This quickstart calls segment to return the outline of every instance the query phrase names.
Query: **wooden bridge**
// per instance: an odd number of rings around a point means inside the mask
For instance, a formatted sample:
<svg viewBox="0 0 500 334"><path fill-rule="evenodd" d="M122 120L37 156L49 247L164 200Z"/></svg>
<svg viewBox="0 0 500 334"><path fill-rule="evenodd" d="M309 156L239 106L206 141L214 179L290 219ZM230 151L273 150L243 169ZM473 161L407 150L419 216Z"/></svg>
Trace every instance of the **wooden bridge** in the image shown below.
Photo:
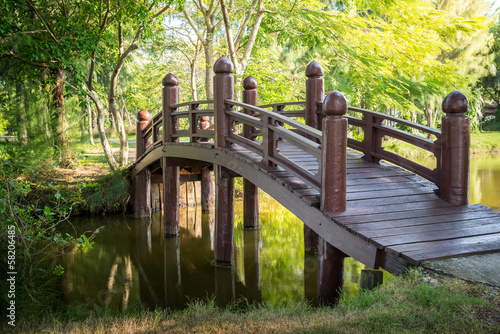
<svg viewBox="0 0 500 334"><path fill-rule="evenodd" d="M244 226L253 228L258 227L258 188L262 189L303 221L306 248L317 248L319 252L318 297L323 304L335 301L342 278L343 257L350 256L372 268L381 267L394 274L404 272L409 265L416 265L425 260L496 252L500 251L500 214L484 205L468 205L470 132L467 97L458 91L450 93L444 101L441 131L377 112L348 107L346 99L340 92L334 91L324 98L323 70L317 62L312 62L306 69L306 101L258 106L257 81L251 76L243 81L242 103L234 100L233 64L224 56L214 65L214 100L179 103L178 81L172 73L163 78L163 111L151 118L145 110L138 114L137 139L137 158L131 169L135 192L135 213L137 217L150 215L149 186L153 179L163 183L163 216L165 236L178 234L178 209L179 167L201 177L204 210L210 209L211 183L211 169L215 174L215 262L231 264L233 260L233 177L244 177ZM384 137L390 137L432 152L436 161L435 169L427 168L387 150L382 146Z"/></svg>

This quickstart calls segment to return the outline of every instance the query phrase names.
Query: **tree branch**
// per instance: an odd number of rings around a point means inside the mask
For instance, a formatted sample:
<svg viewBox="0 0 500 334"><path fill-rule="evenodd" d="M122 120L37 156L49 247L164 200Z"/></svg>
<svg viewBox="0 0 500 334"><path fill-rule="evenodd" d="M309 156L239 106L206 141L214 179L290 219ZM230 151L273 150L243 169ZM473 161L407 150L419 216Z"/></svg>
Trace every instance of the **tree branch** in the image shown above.
<svg viewBox="0 0 500 334"><path fill-rule="evenodd" d="M31 2L30 0L26 0L26 2L33 10L42 23L42 24L47 30L47 31L53 40L57 43L59 43L59 41L50 28L41 14L35 7Z"/></svg>
<svg viewBox="0 0 500 334"><path fill-rule="evenodd" d="M225 2L225 0L220 0L220 4L223 16L224 24L225 25L227 41L231 60L232 61L235 68L238 68L238 63L236 55L232 38L231 30L227 9Z"/></svg>
<svg viewBox="0 0 500 334"><path fill-rule="evenodd" d="M189 14L185 8L184 8L183 12L188 22L193 29L200 40L203 44L206 44L206 40L203 35L199 30Z"/></svg>

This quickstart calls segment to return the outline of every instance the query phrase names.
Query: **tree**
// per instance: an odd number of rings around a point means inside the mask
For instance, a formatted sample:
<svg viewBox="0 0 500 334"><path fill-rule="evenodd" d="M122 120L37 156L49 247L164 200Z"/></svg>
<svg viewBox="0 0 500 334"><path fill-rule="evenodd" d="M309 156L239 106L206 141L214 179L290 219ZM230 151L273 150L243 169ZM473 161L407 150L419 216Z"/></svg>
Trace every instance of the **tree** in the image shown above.
<svg viewBox="0 0 500 334"><path fill-rule="evenodd" d="M70 164L70 154L67 135L66 110L64 104L64 86L68 69L72 68L81 55L89 51L92 46L92 42L96 37L92 29L86 29L86 24L95 12L93 4L86 1L78 1L70 3L45 0L34 2L30 0L7 0L0 3L0 10L3 14L0 20L0 48L2 52L0 56L0 63L2 69L0 76L5 77L9 72L23 73L32 82L46 84L50 86L48 93L50 97L52 113L51 118L51 126L55 144L58 154L57 159L60 165L64 166Z"/></svg>
<svg viewBox="0 0 500 334"><path fill-rule="evenodd" d="M479 79L477 83L477 86L482 93L484 99L488 101L493 102L500 106L500 15L496 24L491 30L491 35L488 41L489 55L492 56L492 61L485 66L486 74ZM497 111L495 117L496 122L500 123L500 107L497 107Z"/></svg>

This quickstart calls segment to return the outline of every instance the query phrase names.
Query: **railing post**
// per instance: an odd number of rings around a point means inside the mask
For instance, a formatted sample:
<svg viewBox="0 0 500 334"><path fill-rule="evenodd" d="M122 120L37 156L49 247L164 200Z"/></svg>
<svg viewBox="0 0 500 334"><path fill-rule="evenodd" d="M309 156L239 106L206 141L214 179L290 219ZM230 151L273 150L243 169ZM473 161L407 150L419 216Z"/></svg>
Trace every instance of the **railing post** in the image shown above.
<svg viewBox="0 0 500 334"><path fill-rule="evenodd" d="M343 94L337 91L332 91L326 98L324 102L324 110L325 118L323 122L322 139L323 137L322 147L320 208L324 213L331 214L337 212L345 211L346 207L346 175L347 143L347 119L343 117L347 111L347 101Z"/></svg>
<svg viewBox="0 0 500 334"><path fill-rule="evenodd" d="M464 114L468 111L469 102L466 96L462 93L458 91L452 91L444 100L442 104L443 112L447 114L442 119L442 131L441 180L440 195L443 200L455 205L467 205L469 202L469 184L470 162L470 118Z"/></svg>
<svg viewBox="0 0 500 334"><path fill-rule="evenodd" d="M134 216L138 218L150 216L151 212L150 203L150 189L151 173L149 169L146 169L136 176L134 180ZM145 110L141 110L137 115L136 140L136 160L146 151L146 141L143 136L143 130L151 118L149 113Z"/></svg>
<svg viewBox="0 0 500 334"><path fill-rule="evenodd" d="M243 180L244 200L244 228L255 228L259 227L259 188L246 179ZM258 99L257 82L255 78L251 76L249 76L243 80L243 103L258 106ZM245 138L252 140L255 135L254 134L255 128L249 125L245 124L243 126L243 133ZM251 115L254 113L249 110L244 109L244 113Z"/></svg>
<svg viewBox="0 0 500 334"><path fill-rule="evenodd" d="M313 61L307 66L305 74L308 78L306 81L306 124L314 128L321 130L321 121L322 115L318 115L318 108L317 103L323 101L324 97L324 80L322 77L324 74L322 67L317 61Z"/></svg>
<svg viewBox="0 0 500 334"><path fill-rule="evenodd" d="M161 159L162 166L163 182L163 214L164 236L174 236L178 234L179 230L179 167L170 165L167 156ZM176 124L172 120L170 106L178 104L179 99L178 80L173 74L169 73L164 78L162 82L163 86L163 109L162 113L163 127L163 144L173 142L172 135L175 131Z"/></svg>
<svg viewBox="0 0 500 334"><path fill-rule="evenodd" d="M215 215L215 242L214 259L217 264L232 264L234 259L234 181L228 170L222 166L218 165L214 165L215 177L216 182ZM226 57L221 57L214 65L214 100L215 124L215 148L227 148L229 145L225 138L229 130L228 120L225 113L225 99L233 99L234 93L234 79L232 74L234 67L231 61Z"/></svg>
<svg viewBox="0 0 500 334"><path fill-rule="evenodd" d="M333 91L326 98L323 105L323 111L326 117L323 119L322 134L321 188L320 201L320 208L325 214L346 211L346 178L347 120L343 116L347 111L347 101L343 94L337 91ZM343 283L343 265L346 255L323 239L319 238L318 301L319 305L334 305L338 300Z"/></svg>
<svg viewBox="0 0 500 334"><path fill-rule="evenodd" d="M214 100L215 122L215 146L221 148L226 147L230 144L226 142L225 138L229 128L228 119L225 113L225 99L233 99L234 95L234 79L232 75L234 67L231 61L226 57L221 57L214 65L214 70L215 74L214 81Z"/></svg>
<svg viewBox="0 0 500 334"><path fill-rule="evenodd" d="M324 98L324 80L322 77L324 74L322 67L317 61L313 61L307 66L305 74L308 79L306 81L306 105L305 103L306 115L305 120L306 124L316 129L321 129L321 115L318 115L318 102L322 102ZM304 244L306 252L316 252L318 248L318 235L306 225L304 225ZM312 139L307 136L305 137Z"/></svg>

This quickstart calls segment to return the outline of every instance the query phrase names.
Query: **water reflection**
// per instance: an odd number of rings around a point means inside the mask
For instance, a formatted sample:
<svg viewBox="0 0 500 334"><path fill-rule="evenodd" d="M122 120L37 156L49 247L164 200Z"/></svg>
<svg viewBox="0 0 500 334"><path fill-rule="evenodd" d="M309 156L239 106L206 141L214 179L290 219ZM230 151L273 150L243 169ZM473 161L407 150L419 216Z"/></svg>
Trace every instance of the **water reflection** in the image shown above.
<svg viewBox="0 0 500 334"><path fill-rule="evenodd" d="M150 219L139 220L123 216L100 217L76 220L75 224L82 231L106 226L95 240L94 249L81 253L70 254L62 259L65 270L63 281L64 297L67 303L78 303L123 309L131 305L141 305L146 308L164 307L174 309L183 309L190 300L214 298L216 304L222 306L235 301L244 300L249 304L270 303L275 305L305 299L316 302L318 261L317 254L304 253L303 223L282 206L265 195L261 200L261 228L256 230L244 230L242 220L242 204L237 202L235 208L235 260L232 268L217 267L212 264L214 255L214 223L212 214L201 214L201 208L185 208L180 211L180 236L164 239L161 213L155 212ZM346 291L357 294L360 270L365 266L351 259L346 259L344 280Z"/></svg>
<svg viewBox="0 0 500 334"><path fill-rule="evenodd" d="M480 155L472 155L470 161L470 201L469 199L470 204L475 204L480 203L500 211L500 155L496 154L482 154ZM431 167L433 163L432 158L417 159L419 160L417 162L427 167Z"/></svg>

